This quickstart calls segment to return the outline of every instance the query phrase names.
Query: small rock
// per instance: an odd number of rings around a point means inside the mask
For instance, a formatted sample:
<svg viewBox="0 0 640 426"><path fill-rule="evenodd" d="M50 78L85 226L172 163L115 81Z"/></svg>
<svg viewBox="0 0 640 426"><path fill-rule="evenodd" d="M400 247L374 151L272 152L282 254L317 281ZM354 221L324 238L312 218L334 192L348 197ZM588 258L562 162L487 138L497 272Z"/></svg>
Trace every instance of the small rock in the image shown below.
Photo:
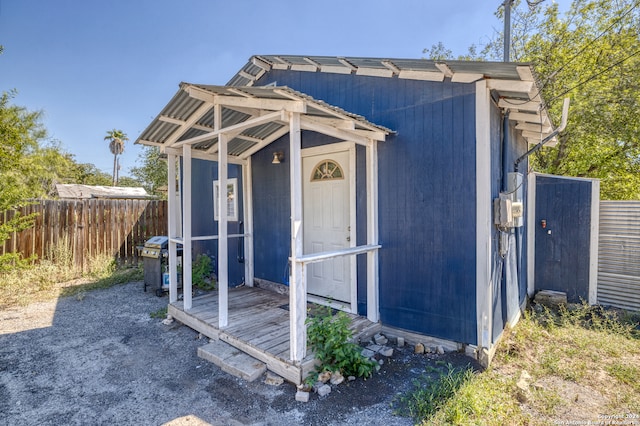
<svg viewBox="0 0 640 426"><path fill-rule="evenodd" d="M377 372L379 372L381 368L382 367L378 364L375 365L376 371Z"/></svg>
<svg viewBox="0 0 640 426"><path fill-rule="evenodd" d="M197 340L200 340L204 338L204 335L201 333L199 333L197 337Z"/></svg>
<svg viewBox="0 0 640 426"><path fill-rule="evenodd" d="M525 370L522 370L520 374L520 380L530 381L532 378L529 373Z"/></svg>
<svg viewBox="0 0 640 426"><path fill-rule="evenodd" d="M301 402L305 402L305 403L309 401L310 393L299 390L296 392L295 399L295 400Z"/></svg>
<svg viewBox="0 0 640 426"><path fill-rule="evenodd" d="M439 345L438 345L436 349L437 354L444 354L445 352L443 346Z"/></svg>
<svg viewBox="0 0 640 426"><path fill-rule="evenodd" d="M397 346L400 347L404 347L405 343L405 341L403 337L398 337L397 340Z"/></svg>
<svg viewBox="0 0 640 426"><path fill-rule="evenodd" d="M432 353L433 351L431 347L425 346L424 353Z"/></svg>
<svg viewBox="0 0 640 426"><path fill-rule="evenodd" d="M312 388L312 386L306 383L301 383L303 384L297 385L297 389L301 391L307 392L311 392Z"/></svg>
<svg viewBox="0 0 640 426"><path fill-rule="evenodd" d="M317 392L320 397L322 397L328 395L330 392L331 394L331 388L329 385L323 384L323 385L319 387Z"/></svg>
<svg viewBox="0 0 640 426"><path fill-rule="evenodd" d="M348 376L348 381L355 381L356 379L356 377L354 376Z"/></svg>
<svg viewBox="0 0 640 426"><path fill-rule="evenodd" d="M280 376L270 372L267 372L267 374L264 383L269 385L276 386L282 385L284 381L283 377Z"/></svg>
<svg viewBox="0 0 640 426"><path fill-rule="evenodd" d="M328 371L323 371L325 372L321 372L318 376L318 381L322 383L325 383L330 380L331 376L332 373Z"/></svg>
<svg viewBox="0 0 640 426"><path fill-rule="evenodd" d="M380 366L384 365L384 361L385 360L381 359L379 361L378 359L378 363Z"/></svg>
<svg viewBox="0 0 640 426"><path fill-rule="evenodd" d="M375 352L374 352L369 349L366 348L361 351L362 356L366 358L370 358L374 356L375 354Z"/></svg>
<svg viewBox="0 0 640 426"><path fill-rule="evenodd" d="M525 380L521 379L516 383L516 387L520 390L525 391L525 392L529 390L529 383Z"/></svg>
<svg viewBox="0 0 640 426"><path fill-rule="evenodd" d="M516 396L517 400L521 403L526 403L528 400L528 393L519 388L518 388L516 392Z"/></svg>
<svg viewBox="0 0 640 426"><path fill-rule="evenodd" d="M419 343L415 345L414 353L417 354L421 354L425 353L425 346L421 343Z"/></svg>
<svg viewBox="0 0 640 426"><path fill-rule="evenodd" d="M333 385L338 385L344 382L344 376L338 371L337 371L333 373L331 377L330 382Z"/></svg>
<svg viewBox="0 0 640 426"><path fill-rule="evenodd" d="M317 380L312 387L313 392L315 392L317 393L319 388L325 384Z"/></svg>
<svg viewBox="0 0 640 426"><path fill-rule="evenodd" d="M389 357L391 357L393 354L393 348L384 346L386 347L382 347L380 351L379 352L382 356Z"/></svg>
<svg viewBox="0 0 640 426"><path fill-rule="evenodd" d="M379 352L382 347L383 346L377 345L370 345L365 349L367 349L374 352L375 353Z"/></svg>
<svg viewBox="0 0 640 426"><path fill-rule="evenodd" d="M388 339L383 335L381 334L377 334L374 336L374 340L377 345L384 345L388 343Z"/></svg>
<svg viewBox="0 0 640 426"><path fill-rule="evenodd" d="M167 325L167 326L172 324L175 321L169 315L166 319L162 320L162 324Z"/></svg>

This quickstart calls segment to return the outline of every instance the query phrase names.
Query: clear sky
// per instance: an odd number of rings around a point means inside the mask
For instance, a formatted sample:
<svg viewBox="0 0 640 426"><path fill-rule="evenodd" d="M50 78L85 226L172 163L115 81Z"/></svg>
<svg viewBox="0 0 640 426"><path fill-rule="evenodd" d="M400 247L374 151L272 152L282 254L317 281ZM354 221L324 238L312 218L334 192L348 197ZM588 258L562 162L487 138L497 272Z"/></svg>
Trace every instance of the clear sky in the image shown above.
<svg viewBox="0 0 640 426"><path fill-rule="evenodd" d="M483 45L503 24L493 15L503 0L252 0L0 0L0 43L6 49L0 57L0 91L18 89L16 104L44 112L44 122L52 139L59 140L67 151L75 155L77 161L91 163L111 175L113 158L103 138L109 129L122 129L130 139L121 158L121 175L126 175L135 164L141 147L132 145L134 141L177 91L179 82L223 85L255 54L279 54L409 58L421 58L423 49L441 41L456 55L465 53L470 44Z"/></svg>

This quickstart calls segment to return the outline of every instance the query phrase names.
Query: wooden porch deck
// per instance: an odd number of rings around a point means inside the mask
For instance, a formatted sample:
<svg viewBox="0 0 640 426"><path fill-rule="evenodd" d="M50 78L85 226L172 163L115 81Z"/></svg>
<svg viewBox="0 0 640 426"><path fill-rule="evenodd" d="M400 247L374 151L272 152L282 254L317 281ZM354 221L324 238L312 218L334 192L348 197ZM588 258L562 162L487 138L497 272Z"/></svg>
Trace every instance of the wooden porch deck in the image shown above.
<svg viewBox="0 0 640 426"><path fill-rule="evenodd" d="M184 311L183 302L179 301L169 305L168 312L173 318L212 339L221 340L265 363L268 369L294 383L300 384L315 365L314 353L308 352L302 363L295 363L289 359L290 330L288 305L289 301L288 296L255 287L241 287L229 289L228 300L228 326L221 330L218 326L218 296L217 292L194 298L191 311ZM365 317L349 314L352 320L350 326L355 340L367 338L381 330L381 324L369 322Z"/></svg>

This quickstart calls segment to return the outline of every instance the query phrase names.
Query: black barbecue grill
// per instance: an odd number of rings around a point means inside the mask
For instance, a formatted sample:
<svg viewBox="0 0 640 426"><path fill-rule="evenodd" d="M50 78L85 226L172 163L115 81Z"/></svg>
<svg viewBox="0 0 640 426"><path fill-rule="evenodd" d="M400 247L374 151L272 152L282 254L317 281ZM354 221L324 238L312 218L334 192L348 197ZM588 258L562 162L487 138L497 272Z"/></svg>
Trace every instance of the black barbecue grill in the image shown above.
<svg viewBox="0 0 640 426"><path fill-rule="evenodd" d="M164 285L163 274L168 271L168 246L169 240L167 236L155 236L146 241L141 250L141 256L143 257L144 283L144 291L146 292L148 286L155 290L157 296L162 296L168 288L168 284ZM178 257L182 255L182 247L178 245L177 252Z"/></svg>

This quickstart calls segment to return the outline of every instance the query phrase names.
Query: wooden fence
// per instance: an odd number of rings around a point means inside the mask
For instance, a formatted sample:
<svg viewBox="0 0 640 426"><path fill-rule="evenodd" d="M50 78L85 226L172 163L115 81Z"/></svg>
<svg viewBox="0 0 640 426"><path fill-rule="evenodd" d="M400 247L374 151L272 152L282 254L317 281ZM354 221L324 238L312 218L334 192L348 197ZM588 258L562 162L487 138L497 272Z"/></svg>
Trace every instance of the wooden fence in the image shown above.
<svg viewBox="0 0 640 426"><path fill-rule="evenodd" d="M100 254L113 255L120 264L137 264L139 256L136 246L143 245L146 240L155 235L167 235L167 202L158 200L112 199L89 199L87 200L37 200L17 211L24 215L36 213L35 226L12 235L3 245L0 240L0 254L9 253L20 253L26 258L34 255L39 259L46 257L49 248L58 243L67 240L72 251L75 265L84 268L91 257ZM15 216L16 211L7 211L0 214L0 223L4 223Z"/></svg>

